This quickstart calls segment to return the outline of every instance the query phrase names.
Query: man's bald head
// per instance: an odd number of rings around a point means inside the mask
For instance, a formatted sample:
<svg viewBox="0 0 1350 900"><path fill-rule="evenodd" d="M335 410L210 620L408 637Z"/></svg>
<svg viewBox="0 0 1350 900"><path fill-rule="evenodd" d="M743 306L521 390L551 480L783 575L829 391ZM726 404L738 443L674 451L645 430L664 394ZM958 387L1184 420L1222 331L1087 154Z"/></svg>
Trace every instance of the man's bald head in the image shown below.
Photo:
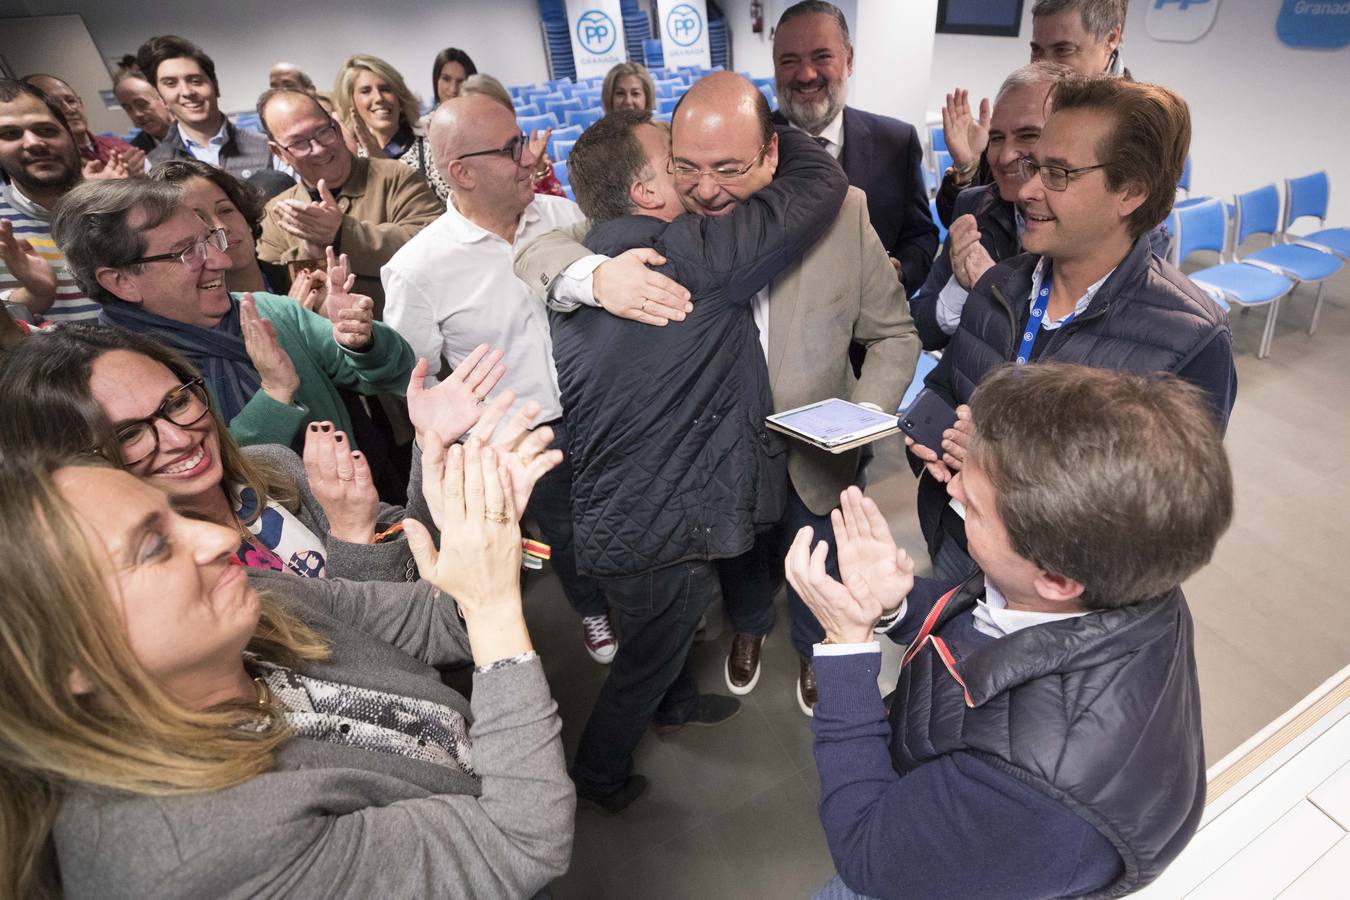
<svg viewBox="0 0 1350 900"><path fill-rule="evenodd" d="M296 64L287 62L278 62L271 69L269 73L269 83L271 88L289 88L312 93L315 89L314 82Z"/></svg>
<svg viewBox="0 0 1350 900"><path fill-rule="evenodd" d="M507 121L518 134L514 113L504 108L499 102L481 94L467 94L443 102L433 113L428 126L428 137L437 168L444 176L452 161L464 154L490 148Z"/></svg>
<svg viewBox="0 0 1350 900"><path fill-rule="evenodd" d="M736 205L771 182L777 165L777 138L766 98L749 80L730 72L712 73L695 83L679 102L672 120L672 155L677 188L688 211L711 216L729 214Z"/></svg>
<svg viewBox="0 0 1350 900"><path fill-rule="evenodd" d="M714 72L695 82L680 100L672 118L672 129L676 143L681 127L702 129L723 128L734 129L744 135L749 128L757 130L760 144L768 144L775 134L771 111L765 97L751 81L734 72Z"/></svg>

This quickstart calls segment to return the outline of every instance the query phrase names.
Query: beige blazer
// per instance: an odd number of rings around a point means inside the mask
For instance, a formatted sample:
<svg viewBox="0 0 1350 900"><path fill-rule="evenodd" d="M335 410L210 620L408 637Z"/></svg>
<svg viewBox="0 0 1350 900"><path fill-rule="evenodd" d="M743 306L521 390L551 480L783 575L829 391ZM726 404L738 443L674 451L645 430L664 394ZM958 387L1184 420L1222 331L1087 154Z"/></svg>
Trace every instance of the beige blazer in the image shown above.
<svg viewBox="0 0 1350 900"><path fill-rule="evenodd" d="M825 236L795 265L781 274L770 286L768 371L776 412L832 397L872 403L894 413L913 375L921 346L909 313L905 292L869 219L866 196L851 186L841 211ZM790 440L788 470L794 489L812 512L822 516L838 504L839 493L857 479L860 450L834 455ZM590 254L579 244L589 227L585 222L544 236L517 251L516 272L542 300L547 297L557 276L576 260ZM855 340L868 348L861 378L855 378L849 358L849 344Z"/></svg>
<svg viewBox="0 0 1350 900"><path fill-rule="evenodd" d="M377 319L381 318L385 299L379 271L409 239L445 212L445 207L421 173L395 160L355 158L348 180L334 194L343 217L337 241L338 252L348 254L351 270L357 275L354 292L373 297ZM282 229L275 216L275 208L286 199L310 200L309 192L304 185L299 184L269 200L257 249L258 257L267 262L285 265L310 259L304 242Z"/></svg>

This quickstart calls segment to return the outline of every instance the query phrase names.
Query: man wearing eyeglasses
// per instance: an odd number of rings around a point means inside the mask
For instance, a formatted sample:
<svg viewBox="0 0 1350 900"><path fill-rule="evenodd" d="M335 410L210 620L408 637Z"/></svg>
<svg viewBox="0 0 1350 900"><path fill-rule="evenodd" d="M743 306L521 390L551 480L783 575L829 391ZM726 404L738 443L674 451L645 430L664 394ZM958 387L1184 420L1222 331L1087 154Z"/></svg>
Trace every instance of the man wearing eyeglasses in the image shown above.
<svg viewBox="0 0 1350 900"><path fill-rule="evenodd" d="M542 407L537 420L554 428L556 447L566 442L547 313L512 272L512 249L549 230L581 220L581 213L569 199L533 193L532 174L537 161L511 110L484 95L466 95L443 103L430 118L429 137L434 163L451 192L447 211L401 249L381 270L387 298L385 321L406 339L418 357L427 359L433 372L458 365L482 343L504 351L505 374L493 393L513 391L519 405L532 400ZM573 552L570 504L571 472L568 459L538 482L527 509L552 549L551 561L567 598L580 617L586 651L596 662L609 663L618 644L596 581L577 573Z"/></svg>
<svg viewBox="0 0 1350 900"><path fill-rule="evenodd" d="M383 317L385 294L379 271L407 242L444 212L444 206L421 174L393 160L356 157L345 145L336 123L312 95L289 87L267 90L258 100L258 115L269 136L271 151L292 167L303 182L269 201L258 246L259 257L267 262L287 265L293 270L323 267L326 246L348 256L352 273L356 275L355 291L374 299L377 319Z"/></svg>
<svg viewBox="0 0 1350 900"><path fill-rule="evenodd" d="M1050 95L1051 112L1032 152L1018 161L1021 184L1017 199L1025 221L1021 254L992 267L971 289L946 352L925 383L958 410L958 422L944 433L940 449L911 445L912 453L926 465L919 484L918 512L936 575L957 582L974 567L966 551L962 508L947 499L946 484L962 467L971 439L968 399L987 374L1000 365L1054 360L1138 373L1169 372L1194 382L1205 391L1217 422L1225 428L1235 398L1236 384L1227 314L1175 267L1154 254L1151 233L1169 213L1190 139L1190 116L1183 98L1164 88L1103 75L1059 82Z"/></svg>

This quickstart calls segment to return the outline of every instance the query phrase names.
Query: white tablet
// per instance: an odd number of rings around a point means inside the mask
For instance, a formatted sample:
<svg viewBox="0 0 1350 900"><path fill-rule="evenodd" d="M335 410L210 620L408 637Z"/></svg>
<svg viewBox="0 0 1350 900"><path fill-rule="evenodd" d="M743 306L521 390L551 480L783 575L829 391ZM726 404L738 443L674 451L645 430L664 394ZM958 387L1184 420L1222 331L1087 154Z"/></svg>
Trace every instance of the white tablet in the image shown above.
<svg viewBox="0 0 1350 900"><path fill-rule="evenodd" d="M886 435L898 430L897 416L884 413L838 398L832 398L768 416L766 421L776 429L825 448L832 448Z"/></svg>

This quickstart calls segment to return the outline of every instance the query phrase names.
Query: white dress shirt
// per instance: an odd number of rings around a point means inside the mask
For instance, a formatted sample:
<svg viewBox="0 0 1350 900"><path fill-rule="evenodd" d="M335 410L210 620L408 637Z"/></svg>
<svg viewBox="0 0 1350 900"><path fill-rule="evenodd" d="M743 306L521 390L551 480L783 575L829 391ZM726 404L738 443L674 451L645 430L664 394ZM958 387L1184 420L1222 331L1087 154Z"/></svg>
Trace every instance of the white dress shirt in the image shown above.
<svg viewBox="0 0 1350 900"><path fill-rule="evenodd" d="M843 108L832 121L825 126L817 137L819 139L825 139L826 143L822 145L836 160L840 159L842 153L844 137Z"/></svg>
<svg viewBox="0 0 1350 900"><path fill-rule="evenodd" d="M183 145L194 158L215 167L220 168L220 155L223 148L228 139L226 120L222 116L222 123L216 134L209 139L205 145L199 143L192 139L182 127L181 123L176 123Z"/></svg>
<svg viewBox="0 0 1350 900"><path fill-rule="evenodd" d="M429 359L433 374L442 355L455 368L481 342L503 351L506 374L493 391L514 390L519 403L532 398L541 404L540 423L561 417L561 405L546 309L512 271L515 246L467 219L455 208L453 193L448 211L406 243L380 271L386 297L384 320L408 342L417 356ZM584 219L577 205L564 198L537 195L521 216L517 226L515 245L525 244L543 234Z"/></svg>

